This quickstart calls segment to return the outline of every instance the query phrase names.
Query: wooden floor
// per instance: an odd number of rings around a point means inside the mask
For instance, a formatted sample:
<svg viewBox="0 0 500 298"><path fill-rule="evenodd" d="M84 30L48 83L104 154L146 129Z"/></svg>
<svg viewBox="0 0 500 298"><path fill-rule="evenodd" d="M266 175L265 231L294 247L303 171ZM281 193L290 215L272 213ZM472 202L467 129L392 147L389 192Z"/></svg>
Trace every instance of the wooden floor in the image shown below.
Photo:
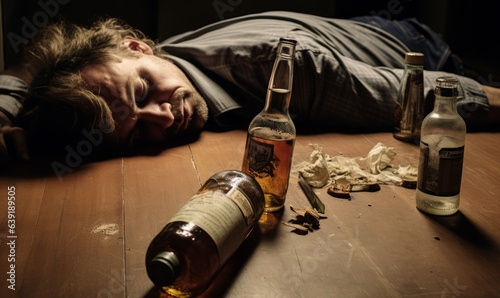
<svg viewBox="0 0 500 298"><path fill-rule="evenodd" d="M384 185L376 193L354 193L351 201L330 197L324 188L315 190L325 204L327 219L321 220L321 229L304 236L295 234L280 222L294 218L288 205L303 206L309 204L292 175L286 208L280 217L270 215L227 264L207 292L208 297L500 297L500 133L471 133L467 135L460 210L455 216L437 218L424 215L415 208L414 191L397 186ZM0 191L2 199L0 205L0 297L161 297L148 278L145 269L145 252L150 242L168 220L197 190L208 177L221 170L240 168L245 139L245 131L220 133L204 132L198 142L164 150L155 154L105 159L83 164L75 156L58 161L70 172L58 177L52 167L41 169L39 164L15 165L1 170ZM312 150L311 143L319 144L327 155L364 156L378 142L394 147L397 154L393 165L416 164L418 159L418 147L397 141L389 133L350 135L332 134L300 135L295 146L294 163L307 160Z"/></svg>

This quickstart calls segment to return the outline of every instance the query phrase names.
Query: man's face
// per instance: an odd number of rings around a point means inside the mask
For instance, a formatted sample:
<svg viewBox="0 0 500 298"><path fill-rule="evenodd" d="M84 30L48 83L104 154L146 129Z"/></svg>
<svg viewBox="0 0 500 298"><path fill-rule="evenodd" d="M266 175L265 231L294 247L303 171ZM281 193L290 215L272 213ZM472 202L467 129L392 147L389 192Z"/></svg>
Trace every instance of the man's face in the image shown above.
<svg viewBox="0 0 500 298"><path fill-rule="evenodd" d="M129 57L123 58L119 61L111 61L104 64L90 65L86 67L80 72L84 81L91 86L93 92L103 97L111 109L116 125L112 138L120 144L149 143L163 142L179 134L201 130L208 117L208 110L204 100L181 70L169 61L140 50L139 57Z"/></svg>

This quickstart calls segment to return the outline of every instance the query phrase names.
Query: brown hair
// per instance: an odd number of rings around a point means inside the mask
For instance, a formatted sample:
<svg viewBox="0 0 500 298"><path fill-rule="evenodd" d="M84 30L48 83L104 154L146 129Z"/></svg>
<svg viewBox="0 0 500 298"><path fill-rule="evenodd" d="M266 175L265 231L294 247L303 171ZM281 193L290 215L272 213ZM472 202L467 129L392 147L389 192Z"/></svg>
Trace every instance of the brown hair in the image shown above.
<svg viewBox="0 0 500 298"><path fill-rule="evenodd" d="M105 124L108 130L114 130L114 123L110 108L101 96L94 94L89 86L82 79L79 73L81 69L88 65L103 63L126 57L135 56L134 52L120 44L125 37L140 40L148 44L158 56L160 51L152 40L148 38L141 32L116 19L100 19L88 28L67 23L60 22L46 27L40 31L36 38L26 50L24 60L28 63L24 65L35 74L24 109L19 118L20 123L30 134L42 139L49 137L61 141L65 139L73 139L79 135L83 129L90 130Z"/></svg>

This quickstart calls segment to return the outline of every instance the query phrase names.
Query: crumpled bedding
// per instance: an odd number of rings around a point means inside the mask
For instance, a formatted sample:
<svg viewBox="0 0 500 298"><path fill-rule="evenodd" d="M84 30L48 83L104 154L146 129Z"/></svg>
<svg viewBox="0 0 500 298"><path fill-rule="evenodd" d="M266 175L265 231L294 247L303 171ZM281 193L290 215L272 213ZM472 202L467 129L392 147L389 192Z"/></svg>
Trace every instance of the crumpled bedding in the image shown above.
<svg viewBox="0 0 500 298"><path fill-rule="evenodd" d="M340 179L345 179L352 184L369 183L374 183L394 185L401 185L404 180L416 181L417 177L417 168L410 165L396 167L392 165L393 160L396 155L393 147L388 147L379 142L371 149L365 157L356 157L352 158L341 155L331 156L324 153L321 147L317 144L310 144L313 148L308 161L304 161L299 163L294 166L294 170L302 175L305 181L313 187L320 188L331 184Z"/></svg>

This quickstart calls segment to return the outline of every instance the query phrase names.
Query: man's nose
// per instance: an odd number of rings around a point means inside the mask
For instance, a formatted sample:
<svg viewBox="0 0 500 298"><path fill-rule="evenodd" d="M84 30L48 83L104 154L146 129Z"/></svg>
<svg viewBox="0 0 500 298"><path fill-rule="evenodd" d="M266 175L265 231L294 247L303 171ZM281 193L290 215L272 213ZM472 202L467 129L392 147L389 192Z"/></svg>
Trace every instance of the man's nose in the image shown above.
<svg viewBox="0 0 500 298"><path fill-rule="evenodd" d="M139 109L137 113L138 119L158 125L164 129L170 127L174 122L175 118L172 112L172 108L171 103L165 102L160 104L158 103L152 103L143 107Z"/></svg>

